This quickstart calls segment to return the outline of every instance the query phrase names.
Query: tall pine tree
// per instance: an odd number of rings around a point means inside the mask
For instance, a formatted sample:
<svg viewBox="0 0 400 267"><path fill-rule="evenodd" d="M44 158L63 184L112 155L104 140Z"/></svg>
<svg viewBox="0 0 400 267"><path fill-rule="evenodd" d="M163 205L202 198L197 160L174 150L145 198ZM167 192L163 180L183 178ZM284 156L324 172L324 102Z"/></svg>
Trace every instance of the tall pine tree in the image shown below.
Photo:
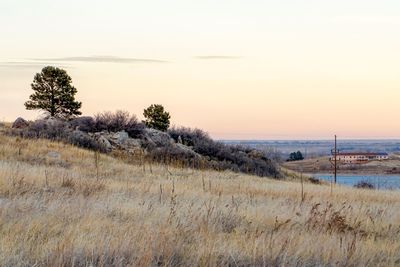
<svg viewBox="0 0 400 267"><path fill-rule="evenodd" d="M170 123L170 115L169 113L165 111L163 106L158 104L153 104L146 109L145 109L143 114L145 118L144 122L146 126L162 131L166 131L169 127Z"/></svg>
<svg viewBox="0 0 400 267"><path fill-rule="evenodd" d="M25 103L26 109L31 110L41 109L49 113L50 116L67 119L82 114L79 110L83 104L75 100L75 94L77 93L77 89L72 84L72 80L65 70L55 67L49 66L42 69L41 73L37 73L34 78L33 82L31 86L34 92L29 98L30 100Z"/></svg>

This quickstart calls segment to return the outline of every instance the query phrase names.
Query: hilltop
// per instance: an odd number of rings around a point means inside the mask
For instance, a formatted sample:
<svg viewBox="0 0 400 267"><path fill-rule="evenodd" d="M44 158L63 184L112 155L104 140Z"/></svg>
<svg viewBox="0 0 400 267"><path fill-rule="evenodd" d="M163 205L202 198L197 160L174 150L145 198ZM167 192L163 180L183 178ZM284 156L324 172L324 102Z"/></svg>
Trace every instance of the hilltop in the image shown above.
<svg viewBox="0 0 400 267"><path fill-rule="evenodd" d="M244 173L253 174L263 177L270 176L281 178L278 166L274 161L266 157L265 153L257 149L240 146L227 145L213 140L208 134L201 130L182 127L175 127L162 131L148 126L138 121L135 116L123 111L118 111L114 113L108 112L99 114L94 117L77 117L70 120L59 119L52 117L29 122L19 117L14 123L11 129L3 128L4 132L12 136L17 136L34 139L41 138L60 141L93 150L122 156L127 160L133 162L143 162L143 161L164 163L169 165L189 167L199 169L228 170Z"/></svg>
<svg viewBox="0 0 400 267"><path fill-rule="evenodd" d="M197 170L184 167L178 168L155 163L131 164L110 155L79 148L62 142L54 142L42 139L29 139L0 135L0 265L5 266L111 266L183 266L247 266L284 265L299 266L322 265L392 266L399 264L400 232L400 196L399 192L362 190L337 186L331 191L329 186L310 184L303 185L305 194L302 198L300 183L259 177L227 171Z"/></svg>

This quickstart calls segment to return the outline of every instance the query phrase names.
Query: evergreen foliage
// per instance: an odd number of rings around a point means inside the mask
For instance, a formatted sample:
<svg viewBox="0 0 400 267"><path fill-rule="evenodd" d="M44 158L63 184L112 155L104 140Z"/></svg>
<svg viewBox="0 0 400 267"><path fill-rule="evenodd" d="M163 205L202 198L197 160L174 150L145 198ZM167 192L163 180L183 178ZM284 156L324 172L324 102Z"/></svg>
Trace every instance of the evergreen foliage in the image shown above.
<svg viewBox="0 0 400 267"><path fill-rule="evenodd" d="M50 116L55 117L68 119L81 114L80 110L82 103L75 100L75 94L77 93L77 89L71 84L72 80L65 70L50 66L43 68L41 72L36 74L32 83L31 86L34 92L29 98L30 100L25 103L26 110L35 110L40 109L48 112Z"/></svg>
<svg viewBox="0 0 400 267"><path fill-rule="evenodd" d="M304 158L301 152L299 151L295 152L290 153L289 158L288 157L287 161L296 161L303 160Z"/></svg>
<svg viewBox="0 0 400 267"><path fill-rule="evenodd" d="M147 127L156 129L161 131L165 131L169 128L170 122L170 114L163 109L165 108L161 105L156 104L152 104L151 106L146 109L145 109L143 114L145 118L144 122Z"/></svg>

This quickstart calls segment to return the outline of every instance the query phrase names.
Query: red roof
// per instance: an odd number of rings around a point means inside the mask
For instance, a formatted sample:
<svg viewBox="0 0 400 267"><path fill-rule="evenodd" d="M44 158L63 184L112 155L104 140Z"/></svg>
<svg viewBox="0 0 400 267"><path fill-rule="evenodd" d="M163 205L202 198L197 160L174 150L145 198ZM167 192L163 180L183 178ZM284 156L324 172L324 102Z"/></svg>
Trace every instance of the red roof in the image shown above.
<svg viewBox="0 0 400 267"><path fill-rule="evenodd" d="M337 153L337 156L386 156L389 154L385 153L376 153L360 152L351 152L347 153Z"/></svg>

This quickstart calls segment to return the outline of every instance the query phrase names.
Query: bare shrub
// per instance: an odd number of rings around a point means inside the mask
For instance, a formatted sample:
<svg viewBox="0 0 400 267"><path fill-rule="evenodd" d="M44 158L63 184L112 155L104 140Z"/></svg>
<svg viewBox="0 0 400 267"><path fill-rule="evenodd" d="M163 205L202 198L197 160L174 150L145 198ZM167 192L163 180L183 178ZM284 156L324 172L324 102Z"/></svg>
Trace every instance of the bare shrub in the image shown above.
<svg viewBox="0 0 400 267"><path fill-rule="evenodd" d="M275 164L269 159L262 152L257 150L239 146L226 145L222 143L217 142L210 138L208 134L201 130L197 129L192 129L183 127L179 128L173 127L168 132L172 138L176 141L192 147L193 151L207 158L208 160L208 165L220 170L229 170L246 173L253 174L260 176L266 176L279 177L279 172Z"/></svg>
<svg viewBox="0 0 400 267"><path fill-rule="evenodd" d="M176 146L170 145L160 147L151 147L153 148L148 147L148 153L146 157L148 160L162 163L167 164L173 164L179 162L181 166L188 167L192 167L199 168L201 160L200 158L196 157L194 153L180 149Z"/></svg>
<svg viewBox="0 0 400 267"><path fill-rule="evenodd" d="M208 142L212 142L212 140L208 135L208 134L203 131L199 129L192 129L184 127L173 127L168 130L168 132L173 139L177 142L180 142L185 145L189 146L193 146L197 143L201 142L202 141Z"/></svg>
<svg viewBox="0 0 400 267"><path fill-rule="evenodd" d="M96 131L107 131L111 132L126 131L131 137L135 138L140 136L145 127L142 123L138 121L137 117L134 115L130 115L130 112L124 111L119 110L113 113L111 112L105 112L95 115L95 127Z"/></svg>
<svg viewBox="0 0 400 267"><path fill-rule="evenodd" d="M32 123L27 127L23 129L12 129L12 134L28 138L44 138L52 140L61 141L81 147L103 152L108 152L107 148L93 137L90 133L102 131L115 132L126 131L131 138L141 138L140 146L146 150L148 159L167 164L179 162L178 165L187 167L200 168L209 168L217 170L230 170L236 172L240 172L257 175L265 178L265 176L279 178L280 174L275 162L266 157L264 152L245 147L228 145L215 141L205 132L199 129L181 128L172 128L167 133L158 131L153 129L147 129L143 123L139 122L135 115L131 115L125 111L117 111L115 112L105 112L97 114L94 119L90 117L81 117L68 121L50 118L36 121Z"/></svg>
<svg viewBox="0 0 400 267"><path fill-rule="evenodd" d="M313 177L309 177L308 180L310 182L314 184L321 184L321 181L317 178Z"/></svg>
<svg viewBox="0 0 400 267"><path fill-rule="evenodd" d="M69 122L72 128L78 130L85 132L92 132L96 130L95 126L96 126L95 120L92 117L88 116L84 116L82 117L78 117L73 119Z"/></svg>
<svg viewBox="0 0 400 267"><path fill-rule="evenodd" d="M375 188L373 184L369 182L365 181L361 181L357 182L354 186L355 188L366 189L373 189Z"/></svg>
<svg viewBox="0 0 400 267"><path fill-rule="evenodd" d="M335 233L348 233L365 235L365 231L361 227L361 222L357 221L350 221L344 212L347 209L352 207L344 205L341 209L336 210L329 202L326 206L322 207L320 203L315 203L312 207L310 211L308 220L306 222L308 229L311 230L325 232L332 234Z"/></svg>
<svg viewBox="0 0 400 267"><path fill-rule="evenodd" d="M71 126L80 124L79 128L85 124L83 123L91 120L86 119L72 123L64 120L54 119L41 119L33 122L27 127L22 129L12 129L8 131L8 134L15 136L20 136L20 137L33 139L42 138L51 140L56 141L60 141L71 144L81 147L85 148L104 152L106 151L105 147L94 139L89 136L86 132L79 130L74 130Z"/></svg>
<svg viewBox="0 0 400 267"><path fill-rule="evenodd" d="M55 120L55 119L50 122L45 119L40 119L42 120L37 120L33 122L26 128L19 130L18 133L22 136L28 138L44 138L52 140L57 140L65 138L68 134L69 130L68 125L65 121L59 120Z"/></svg>

